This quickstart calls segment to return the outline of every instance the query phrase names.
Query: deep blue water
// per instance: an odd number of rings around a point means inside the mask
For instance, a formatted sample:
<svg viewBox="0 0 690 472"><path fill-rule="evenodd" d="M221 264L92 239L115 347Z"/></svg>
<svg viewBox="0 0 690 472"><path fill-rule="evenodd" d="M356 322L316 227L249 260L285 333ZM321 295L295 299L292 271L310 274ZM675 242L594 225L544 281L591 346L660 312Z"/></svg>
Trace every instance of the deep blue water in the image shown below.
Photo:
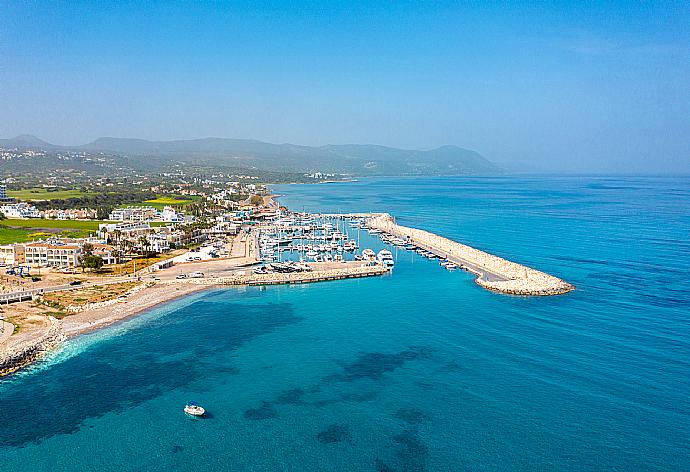
<svg viewBox="0 0 690 472"><path fill-rule="evenodd" d="M690 242L690 179L635 177L487 178L378 179L344 184L277 186L290 208L320 211L390 211L403 224L422 227L552 273L574 283L579 289L565 296L542 298L509 297L488 292L475 285L469 273L444 271L436 263L401 251L391 276L296 286L218 290L179 300L117 326L72 341L44 363L0 383L0 470L38 471L129 470L203 471L218 470L430 471L477 470L690 470ZM190 398L208 407L210 419L187 419L180 409ZM363 237L364 246L380 247L380 242Z"/></svg>

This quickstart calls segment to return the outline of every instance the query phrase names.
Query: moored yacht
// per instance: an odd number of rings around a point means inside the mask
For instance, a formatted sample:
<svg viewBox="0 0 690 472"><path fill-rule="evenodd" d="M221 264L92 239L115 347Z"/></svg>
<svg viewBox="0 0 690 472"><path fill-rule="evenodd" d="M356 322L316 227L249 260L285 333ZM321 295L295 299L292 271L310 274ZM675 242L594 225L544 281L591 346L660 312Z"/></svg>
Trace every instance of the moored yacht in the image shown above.
<svg viewBox="0 0 690 472"><path fill-rule="evenodd" d="M394 262L392 254L389 250L384 249L378 252L377 257L378 261L382 263L387 266L393 266Z"/></svg>

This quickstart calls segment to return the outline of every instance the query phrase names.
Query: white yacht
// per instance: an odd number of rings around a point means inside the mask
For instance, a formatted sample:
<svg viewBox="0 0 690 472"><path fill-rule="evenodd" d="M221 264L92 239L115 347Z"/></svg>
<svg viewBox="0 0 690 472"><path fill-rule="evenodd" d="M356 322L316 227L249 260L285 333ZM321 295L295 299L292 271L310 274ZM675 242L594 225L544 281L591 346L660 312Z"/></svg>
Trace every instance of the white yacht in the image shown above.
<svg viewBox="0 0 690 472"><path fill-rule="evenodd" d="M190 416L199 417L203 416L205 413L205 409L199 405L194 402L189 402L184 408L184 412Z"/></svg>
<svg viewBox="0 0 690 472"><path fill-rule="evenodd" d="M380 251L377 255L377 260L387 266L393 266L394 262L392 254L389 250L384 249Z"/></svg>
<svg viewBox="0 0 690 472"><path fill-rule="evenodd" d="M371 249L367 248L362 251L362 255L365 259L370 260L372 260L376 258L376 253Z"/></svg>

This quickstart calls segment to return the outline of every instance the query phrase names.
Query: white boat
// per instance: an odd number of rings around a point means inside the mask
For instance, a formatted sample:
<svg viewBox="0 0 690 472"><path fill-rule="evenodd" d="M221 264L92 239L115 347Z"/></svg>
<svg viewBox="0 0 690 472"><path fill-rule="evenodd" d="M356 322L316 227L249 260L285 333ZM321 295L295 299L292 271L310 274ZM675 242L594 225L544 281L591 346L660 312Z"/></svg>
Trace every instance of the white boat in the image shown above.
<svg viewBox="0 0 690 472"><path fill-rule="evenodd" d="M376 253L371 249L367 248L362 251L362 255L365 259L372 260L376 258Z"/></svg>
<svg viewBox="0 0 690 472"><path fill-rule="evenodd" d="M387 266L393 266L394 262L392 254L389 250L384 249L384 250L379 251L379 252L376 257L377 257L378 261L382 263Z"/></svg>
<svg viewBox="0 0 690 472"><path fill-rule="evenodd" d="M190 416L199 417L203 416L205 413L205 409L199 405L194 402L189 402L184 408L184 412Z"/></svg>

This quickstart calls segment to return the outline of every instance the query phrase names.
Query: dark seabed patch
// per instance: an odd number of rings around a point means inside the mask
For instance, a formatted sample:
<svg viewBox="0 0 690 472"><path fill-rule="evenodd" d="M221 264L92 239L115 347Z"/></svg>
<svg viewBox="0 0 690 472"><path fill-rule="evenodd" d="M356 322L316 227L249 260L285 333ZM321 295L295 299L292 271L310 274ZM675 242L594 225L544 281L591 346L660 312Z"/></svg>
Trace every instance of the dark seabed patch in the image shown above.
<svg viewBox="0 0 690 472"><path fill-rule="evenodd" d="M271 402L263 401L261 406L257 408L252 408L245 411L244 417L251 420L262 420L275 418L279 416L278 411L276 410Z"/></svg>
<svg viewBox="0 0 690 472"><path fill-rule="evenodd" d="M209 370L198 362L199 358L210 359L236 349L251 340L287 325L301 321L290 304L274 304L217 303L200 300L181 309L188 316L178 317L174 312L152 320L144 325L130 330L124 335L93 344L85 353L59 362L36 374L13 378L0 382L3 407L0 411L0 446L20 446L56 435L75 433L86 419L99 417L107 413L126 411L170 391L185 387L210 374ZM23 418L22 422L10 421L9 415ZM158 331L160 335L152 336L150 331ZM178 353L173 359L169 353Z"/></svg>
<svg viewBox="0 0 690 472"><path fill-rule="evenodd" d="M395 445L395 454L392 465L381 459L377 458L375 462L375 469L379 472L416 471L421 472L425 471L429 453L428 447L421 440L417 431L407 429L392 438Z"/></svg>
<svg viewBox="0 0 690 472"><path fill-rule="evenodd" d="M413 408L405 408L397 411L394 416L398 419L410 424L417 425L428 419L428 416L420 410Z"/></svg>
<svg viewBox="0 0 690 472"><path fill-rule="evenodd" d="M175 454L183 451L184 449L184 447L180 445L174 445L171 450L172 453Z"/></svg>
<svg viewBox="0 0 690 472"><path fill-rule="evenodd" d="M338 403L347 402L359 403L373 401L378 397L378 392L363 392L359 393L353 392L349 392L333 398L330 398L314 401L312 405L319 408L324 407Z"/></svg>
<svg viewBox="0 0 690 472"><path fill-rule="evenodd" d="M323 444L327 444L351 440L351 436L347 425L331 424L327 429L321 432L317 436L318 440Z"/></svg>
<svg viewBox="0 0 690 472"><path fill-rule="evenodd" d="M275 402L275 403L280 404L285 404L300 405L305 403L302 398L306 392L301 389L297 388L284 391L279 395Z"/></svg>
<svg viewBox="0 0 690 472"><path fill-rule="evenodd" d="M335 374L329 377L325 380L350 382L361 379L367 379L380 380L384 374L395 370L402 367L405 363L419 359L428 359L431 354L431 349L424 347L412 346L407 349L397 353L389 354L376 352L366 353L361 355L352 363L343 365L344 374Z"/></svg>

